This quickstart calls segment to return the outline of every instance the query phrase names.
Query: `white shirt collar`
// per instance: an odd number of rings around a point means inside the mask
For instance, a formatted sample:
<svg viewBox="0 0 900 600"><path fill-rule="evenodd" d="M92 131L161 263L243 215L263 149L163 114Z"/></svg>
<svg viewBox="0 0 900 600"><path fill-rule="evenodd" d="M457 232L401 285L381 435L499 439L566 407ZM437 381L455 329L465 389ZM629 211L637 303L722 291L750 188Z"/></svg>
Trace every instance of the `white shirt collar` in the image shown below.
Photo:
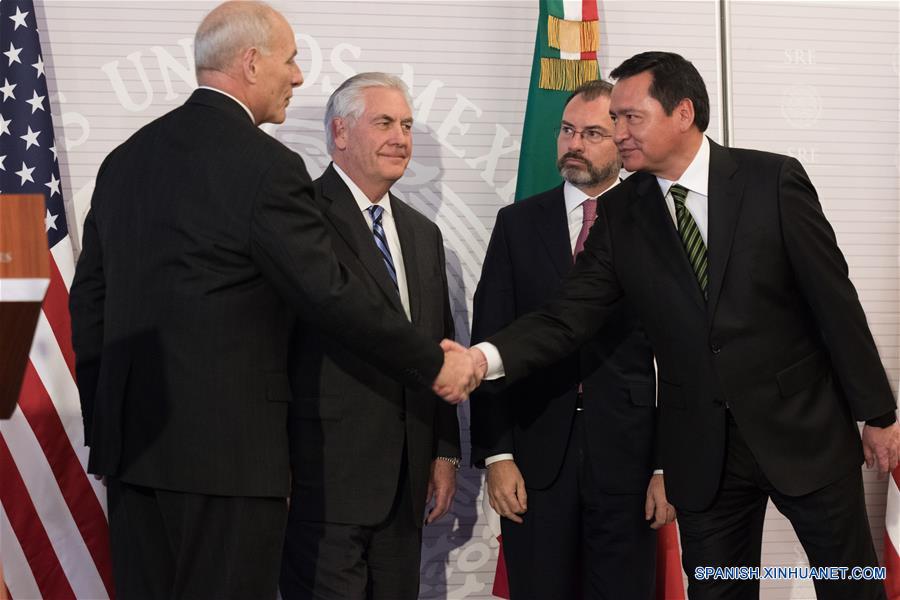
<svg viewBox="0 0 900 600"><path fill-rule="evenodd" d="M690 191L708 197L709 164L710 160L710 147L708 138L704 135L700 147L692 161L679 179L675 181L668 180L661 177L656 177L663 196L666 196L672 184L678 183Z"/></svg>
<svg viewBox="0 0 900 600"><path fill-rule="evenodd" d="M566 213L569 214L579 208L586 198L592 198L569 182L565 181L563 190L564 194ZM600 194L601 196L606 193L620 183L618 177L611 186L610 186Z"/></svg>
<svg viewBox="0 0 900 600"><path fill-rule="evenodd" d="M355 200L359 207L360 211L366 211L374 204L381 206L388 215L392 214L389 194L387 193L376 203L371 202L367 196L337 164L331 163L335 170L348 187Z"/></svg>
<svg viewBox="0 0 900 600"><path fill-rule="evenodd" d="M202 85L197 88L202 89L214 91L226 96L234 101L240 105L248 115L250 118L252 123L256 123L255 119L252 113L248 107L242 102L232 95L217 88Z"/></svg>

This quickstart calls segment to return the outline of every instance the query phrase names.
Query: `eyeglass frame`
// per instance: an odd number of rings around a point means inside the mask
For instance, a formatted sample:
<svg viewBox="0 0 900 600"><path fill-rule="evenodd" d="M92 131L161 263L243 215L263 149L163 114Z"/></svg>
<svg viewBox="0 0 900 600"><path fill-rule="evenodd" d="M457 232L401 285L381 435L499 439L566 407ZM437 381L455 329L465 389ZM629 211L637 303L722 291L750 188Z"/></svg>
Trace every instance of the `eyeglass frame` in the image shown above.
<svg viewBox="0 0 900 600"><path fill-rule="evenodd" d="M570 124L562 123L556 128L556 138L564 137L565 140L572 140L577 133L581 138L583 142L590 144L599 144L608 139L612 139L615 135L603 133L598 127L589 127L579 130ZM564 135L563 129L570 129L572 133ZM597 138L592 138L585 135L586 134L596 134Z"/></svg>

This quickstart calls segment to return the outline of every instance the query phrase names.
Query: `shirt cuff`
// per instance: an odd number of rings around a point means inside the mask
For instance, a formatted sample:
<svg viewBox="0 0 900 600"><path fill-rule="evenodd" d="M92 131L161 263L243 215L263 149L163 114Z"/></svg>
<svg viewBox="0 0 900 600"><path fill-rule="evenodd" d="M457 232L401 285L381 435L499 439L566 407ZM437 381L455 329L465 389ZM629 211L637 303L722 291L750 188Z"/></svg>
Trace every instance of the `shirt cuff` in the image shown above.
<svg viewBox="0 0 900 600"><path fill-rule="evenodd" d="M664 474L664 473L663 469L656 469L653 471L653 475L660 475Z"/></svg>
<svg viewBox="0 0 900 600"><path fill-rule="evenodd" d="M473 346L481 351L485 357L487 362L487 371L484 380L494 380L504 377L505 373L501 357L498 349L492 344L488 342L482 342Z"/></svg>
<svg viewBox="0 0 900 600"><path fill-rule="evenodd" d="M883 428L887 427L891 425L897 421L896 412L892 411L878 417L871 419L865 421L866 425L876 427Z"/></svg>
<svg viewBox="0 0 900 600"><path fill-rule="evenodd" d="M494 463L505 460L514 460L514 455L511 453L503 453L501 454L494 455L487 457L484 461L486 467L487 467Z"/></svg>

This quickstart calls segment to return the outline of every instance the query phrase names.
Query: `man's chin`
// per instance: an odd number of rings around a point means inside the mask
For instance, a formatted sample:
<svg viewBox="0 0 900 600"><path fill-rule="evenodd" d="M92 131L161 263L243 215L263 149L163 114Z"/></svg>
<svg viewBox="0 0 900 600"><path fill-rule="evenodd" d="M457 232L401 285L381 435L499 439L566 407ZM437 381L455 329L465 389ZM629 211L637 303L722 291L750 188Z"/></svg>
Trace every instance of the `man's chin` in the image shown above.
<svg viewBox="0 0 900 600"><path fill-rule="evenodd" d="M591 178L585 169L572 166L564 166L560 171L561 176L567 181L574 184L582 184L587 182Z"/></svg>

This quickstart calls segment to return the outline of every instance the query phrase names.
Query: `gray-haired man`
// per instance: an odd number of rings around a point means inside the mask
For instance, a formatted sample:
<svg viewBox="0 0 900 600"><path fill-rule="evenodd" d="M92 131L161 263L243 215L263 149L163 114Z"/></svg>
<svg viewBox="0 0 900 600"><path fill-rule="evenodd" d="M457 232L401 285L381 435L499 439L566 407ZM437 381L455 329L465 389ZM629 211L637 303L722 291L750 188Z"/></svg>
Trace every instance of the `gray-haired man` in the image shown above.
<svg viewBox="0 0 900 600"><path fill-rule="evenodd" d="M426 524L448 511L455 491L455 472L459 459L459 432L455 408L429 392L406 387L392 380L372 362L354 357L327 335L320 336L300 328L289 360L294 396L289 415L293 479L291 506L282 565L281 593L285 599L413 599L417 598L422 521L427 499L435 500ZM383 303L383 310L407 318L419 332L437 342L453 336L442 238L437 226L388 191L404 173L412 152L412 114L407 89L399 79L385 74L362 73L344 82L329 99L325 120L327 140L333 162L315 183L316 200L329 228L336 254Z"/></svg>

